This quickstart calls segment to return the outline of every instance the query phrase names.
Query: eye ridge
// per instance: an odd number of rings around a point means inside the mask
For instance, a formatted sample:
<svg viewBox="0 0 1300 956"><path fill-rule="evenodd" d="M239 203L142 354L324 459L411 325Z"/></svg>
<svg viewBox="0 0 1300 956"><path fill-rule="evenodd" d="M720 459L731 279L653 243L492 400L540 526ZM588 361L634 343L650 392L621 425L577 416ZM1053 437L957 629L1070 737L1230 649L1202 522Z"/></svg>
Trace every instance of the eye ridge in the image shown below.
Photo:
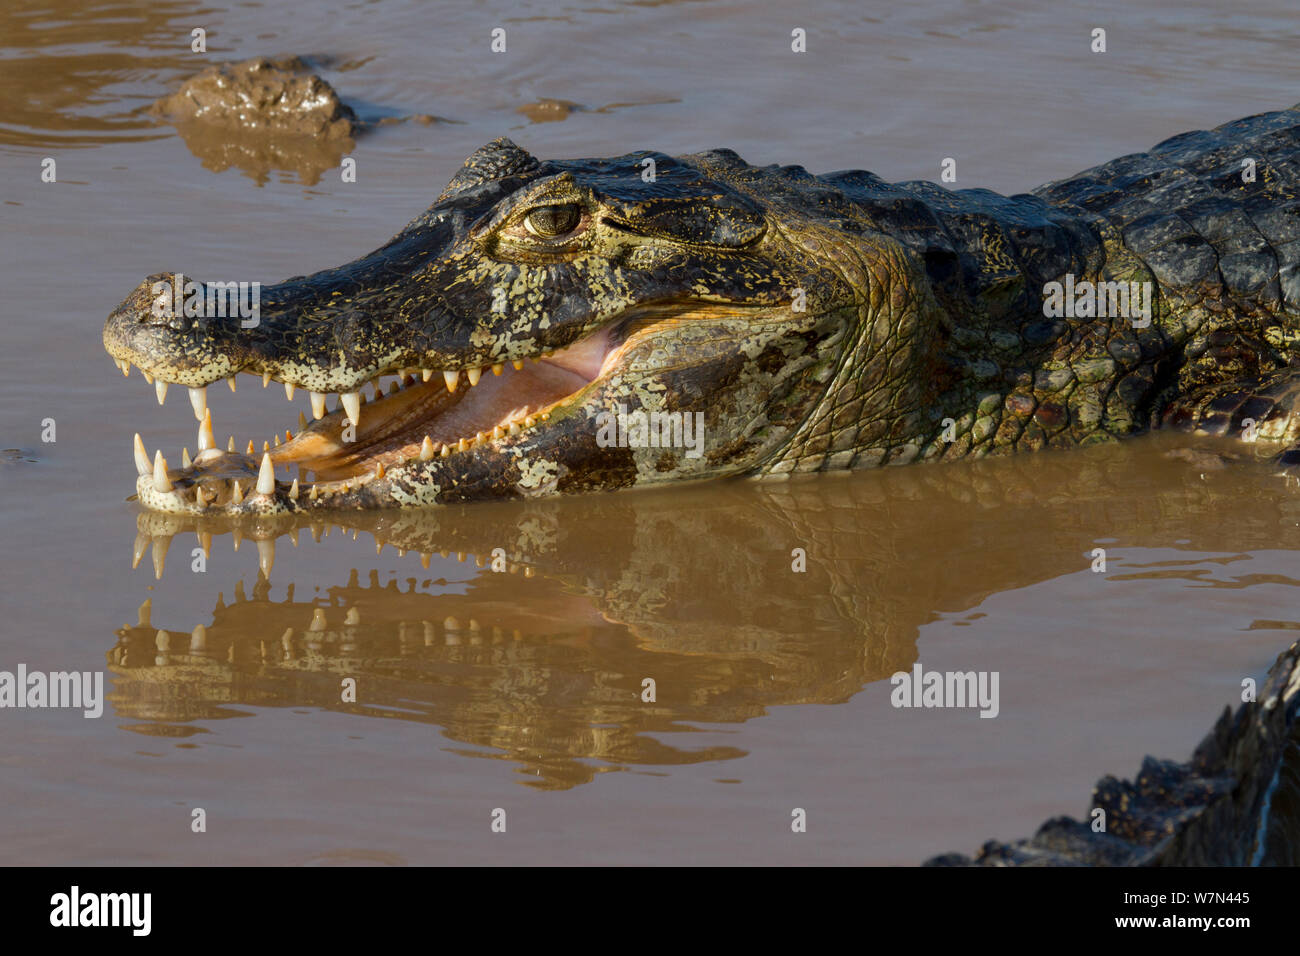
<svg viewBox="0 0 1300 956"><path fill-rule="evenodd" d="M581 209L576 203L564 203L537 207L529 211L524 220L524 227L530 234L543 238L554 238L565 235L577 227L581 219Z"/></svg>

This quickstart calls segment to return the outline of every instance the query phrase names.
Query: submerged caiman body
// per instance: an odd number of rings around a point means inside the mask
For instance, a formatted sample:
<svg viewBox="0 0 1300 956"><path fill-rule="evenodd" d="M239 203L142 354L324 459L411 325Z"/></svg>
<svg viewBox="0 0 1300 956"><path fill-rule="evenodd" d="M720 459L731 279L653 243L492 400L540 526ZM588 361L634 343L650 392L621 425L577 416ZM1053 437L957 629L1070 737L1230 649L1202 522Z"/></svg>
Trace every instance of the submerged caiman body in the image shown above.
<svg viewBox="0 0 1300 956"><path fill-rule="evenodd" d="M604 160L540 161L502 139L473 154L431 208L379 250L344 266L265 288L255 321L213 312L208 286L175 277L197 307L168 311L170 274L150 276L108 319L103 340L120 367L137 364L151 381L189 386L200 419L199 454L177 470L136 442L139 499L162 511L257 513L419 506L479 499L593 491L681 480L839 470L1108 441L1161 425L1235 434L1284 454L1300 437L1300 112L1296 107L1174 137L1151 149L1016 196L916 182L890 184L865 171L812 175L800 167L752 167L726 149L675 158L647 151ZM313 392L314 421L264 448L216 447L202 388L242 372ZM394 375L395 391L366 403L363 386ZM340 408L329 412L324 395L340 392ZM275 471L297 465L293 481Z"/></svg>

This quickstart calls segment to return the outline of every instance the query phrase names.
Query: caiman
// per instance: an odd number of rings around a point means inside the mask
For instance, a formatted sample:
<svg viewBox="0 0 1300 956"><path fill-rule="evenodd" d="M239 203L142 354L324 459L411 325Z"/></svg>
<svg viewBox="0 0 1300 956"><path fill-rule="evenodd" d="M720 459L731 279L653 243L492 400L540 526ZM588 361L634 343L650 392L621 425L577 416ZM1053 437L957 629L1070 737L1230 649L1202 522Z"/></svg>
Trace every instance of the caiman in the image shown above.
<svg viewBox="0 0 1300 956"><path fill-rule="evenodd" d="M753 167L725 148L676 158L649 151L605 159L540 161L504 138L475 151L430 208L379 249L349 264L264 288L251 317L227 309L219 287L168 274L151 275L107 318L104 345L125 373L136 364L163 397L169 383L188 387L199 420L198 453L175 469L136 438L137 492L145 507L174 513L260 513L426 506L473 500L595 491L683 480L843 470L1109 441L1157 427L1178 427L1251 440L1289 464L1300 426L1300 112L1299 106L1173 137L1151 148L1013 197L922 182L889 183L866 171L811 174L798 166ZM310 392L314 420L259 448L215 441L204 388L242 373Z"/></svg>

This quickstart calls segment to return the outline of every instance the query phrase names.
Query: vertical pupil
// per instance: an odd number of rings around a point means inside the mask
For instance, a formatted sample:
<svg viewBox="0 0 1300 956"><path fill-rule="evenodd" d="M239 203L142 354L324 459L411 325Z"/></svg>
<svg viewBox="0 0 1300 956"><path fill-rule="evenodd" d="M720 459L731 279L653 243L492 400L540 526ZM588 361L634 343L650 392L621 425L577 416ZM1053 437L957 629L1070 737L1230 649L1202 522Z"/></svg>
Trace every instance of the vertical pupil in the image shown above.
<svg viewBox="0 0 1300 956"><path fill-rule="evenodd" d="M559 235L569 231L576 225L577 217L575 208L571 205L541 207L530 214L534 229L540 233L552 236Z"/></svg>

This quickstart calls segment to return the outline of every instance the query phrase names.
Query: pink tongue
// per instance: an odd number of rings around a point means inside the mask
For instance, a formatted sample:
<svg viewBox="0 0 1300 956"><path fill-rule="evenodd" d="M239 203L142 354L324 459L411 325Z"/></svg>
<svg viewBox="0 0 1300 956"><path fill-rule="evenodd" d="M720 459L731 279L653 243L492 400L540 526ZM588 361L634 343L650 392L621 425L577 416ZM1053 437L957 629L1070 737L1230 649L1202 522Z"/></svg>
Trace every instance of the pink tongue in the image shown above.
<svg viewBox="0 0 1300 956"><path fill-rule="evenodd" d="M566 368L554 367L547 362L537 362L517 371L508 366L502 376L485 375L478 385L470 389L463 399L424 427L424 432L436 443L453 443L463 437L472 437L479 431L489 432L498 424L506 424L510 418L532 413L579 390L587 384L587 380Z"/></svg>
<svg viewBox="0 0 1300 956"><path fill-rule="evenodd" d="M572 346L517 371L508 367L502 377L486 376L457 404L437 418L428 430L431 440L450 443L463 436L468 437L479 431L489 431L499 423L505 423L510 416L528 414L578 391L598 376L608 351L609 329L603 329Z"/></svg>
<svg viewBox="0 0 1300 956"><path fill-rule="evenodd" d="M574 372L588 382L597 378L609 349L609 328L604 328L567 348L556 352L543 362Z"/></svg>

